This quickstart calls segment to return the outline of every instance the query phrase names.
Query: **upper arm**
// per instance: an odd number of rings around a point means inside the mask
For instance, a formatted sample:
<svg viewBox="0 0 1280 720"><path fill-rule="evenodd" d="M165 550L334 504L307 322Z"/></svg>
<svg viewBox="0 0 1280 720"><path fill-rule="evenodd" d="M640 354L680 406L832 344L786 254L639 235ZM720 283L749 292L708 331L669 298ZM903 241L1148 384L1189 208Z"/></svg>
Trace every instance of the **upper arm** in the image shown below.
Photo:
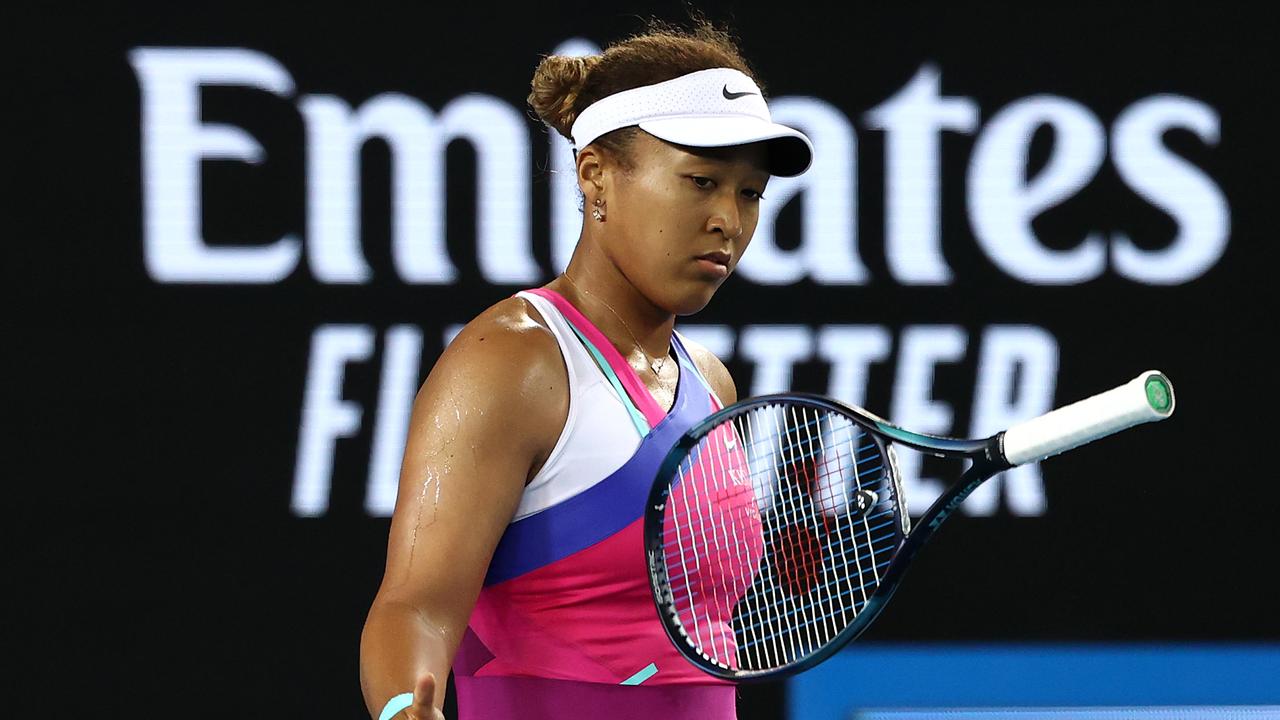
<svg viewBox="0 0 1280 720"><path fill-rule="evenodd" d="M735 383L723 362L713 353L703 346L689 339L682 334L681 338L686 349L693 360L724 406L737 402L737 392Z"/></svg>
<svg viewBox="0 0 1280 720"><path fill-rule="evenodd" d="M521 301L505 301L467 326L443 353L415 398L389 537L386 569L377 600L412 604L456 644L469 617L494 550L516 510L532 465L553 446L567 412L567 378L554 337L511 305Z"/></svg>

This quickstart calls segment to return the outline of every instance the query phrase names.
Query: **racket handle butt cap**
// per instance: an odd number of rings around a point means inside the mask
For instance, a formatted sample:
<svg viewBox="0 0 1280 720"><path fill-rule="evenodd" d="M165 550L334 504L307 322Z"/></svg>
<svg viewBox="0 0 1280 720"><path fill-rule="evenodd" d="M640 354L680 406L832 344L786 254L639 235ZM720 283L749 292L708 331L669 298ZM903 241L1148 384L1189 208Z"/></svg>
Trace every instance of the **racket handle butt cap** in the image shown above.
<svg viewBox="0 0 1280 720"><path fill-rule="evenodd" d="M1150 369L1123 385L1057 409L1046 414L1017 424L1005 431L1003 445L1005 458L1013 466L1038 461L1139 424L1163 420L1172 415L1175 404L1172 384L1164 373Z"/></svg>

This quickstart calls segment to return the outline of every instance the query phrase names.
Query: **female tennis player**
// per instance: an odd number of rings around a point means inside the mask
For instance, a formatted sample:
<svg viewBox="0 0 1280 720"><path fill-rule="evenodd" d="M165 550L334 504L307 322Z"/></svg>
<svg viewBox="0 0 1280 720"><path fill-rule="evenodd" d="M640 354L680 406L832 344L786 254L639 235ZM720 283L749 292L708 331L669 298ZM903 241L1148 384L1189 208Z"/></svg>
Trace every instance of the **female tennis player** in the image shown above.
<svg viewBox="0 0 1280 720"><path fill-rule="evenodd" d="M546 57L535 71L529 102L543 121L575 144L577 181L586 207L580 238L566 272L548 284L499 302L468 324L441 356L416 397L391 527L385 575L365 623L361 646L361 689L372 717L442 718L445 678L452 667L460 718L562 719L568 717L723 720L735 717L735 687L704 674L677 653L663 632L651 599L642 546L642 509L659 462L688 427L736 398L734 383L718 358L673 331L675 318L703 309L737 264L757 227L759 202L771 175L794 176L808 168L813 149L801 132L772 122L760 87L729 35L702 21L693 31L659 26L588 58Z"/></svg>

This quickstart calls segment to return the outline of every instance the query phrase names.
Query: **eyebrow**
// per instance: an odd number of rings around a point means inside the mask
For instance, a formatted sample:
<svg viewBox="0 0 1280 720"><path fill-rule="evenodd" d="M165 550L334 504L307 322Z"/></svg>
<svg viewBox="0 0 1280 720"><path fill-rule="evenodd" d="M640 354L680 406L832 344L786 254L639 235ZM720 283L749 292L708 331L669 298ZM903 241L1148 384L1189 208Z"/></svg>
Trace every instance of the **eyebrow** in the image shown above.
<svg viewBox="0 0 1280 720"><path fill-rule="evenodd" d="M690 153L693 157L688 162L696 163L699 162L710 162L722 166L731 166L741 164L746 165L750 168L747 172L748 176L756 176L760 178L762 182L767 182L772 176L767 170L753 163L741 163L736 160L729 160L722 158L711 156L705 156L700 154Z"/></svg>

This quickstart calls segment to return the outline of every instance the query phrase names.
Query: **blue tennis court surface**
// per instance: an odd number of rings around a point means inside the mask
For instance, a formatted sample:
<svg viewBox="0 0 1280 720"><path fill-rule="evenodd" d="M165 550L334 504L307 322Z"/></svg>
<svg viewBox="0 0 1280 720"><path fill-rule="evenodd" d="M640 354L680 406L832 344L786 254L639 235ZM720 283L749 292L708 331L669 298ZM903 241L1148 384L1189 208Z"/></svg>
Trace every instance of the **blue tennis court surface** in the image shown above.
<svg viewBox="0 0 1280 720"><path fill-rule="evenodd" d="M1280 717L1280 644L1163 644L1079 645L1028 644L1006 645L898 645L866 644L851 646L824 663L788 681L788 716L793 720L904 720L945 716L948 720L1010 718L1157 718L1236 717L1257 720Z"/></svg>
<svg viewBox="0 0 1280 720"><path fill-rule="evenodd" d="M855 711L848 717L855 720L1099 720L1280 720L1280 706L1184 706L1178 707L1046 708L1013 708Z"/></svg>

